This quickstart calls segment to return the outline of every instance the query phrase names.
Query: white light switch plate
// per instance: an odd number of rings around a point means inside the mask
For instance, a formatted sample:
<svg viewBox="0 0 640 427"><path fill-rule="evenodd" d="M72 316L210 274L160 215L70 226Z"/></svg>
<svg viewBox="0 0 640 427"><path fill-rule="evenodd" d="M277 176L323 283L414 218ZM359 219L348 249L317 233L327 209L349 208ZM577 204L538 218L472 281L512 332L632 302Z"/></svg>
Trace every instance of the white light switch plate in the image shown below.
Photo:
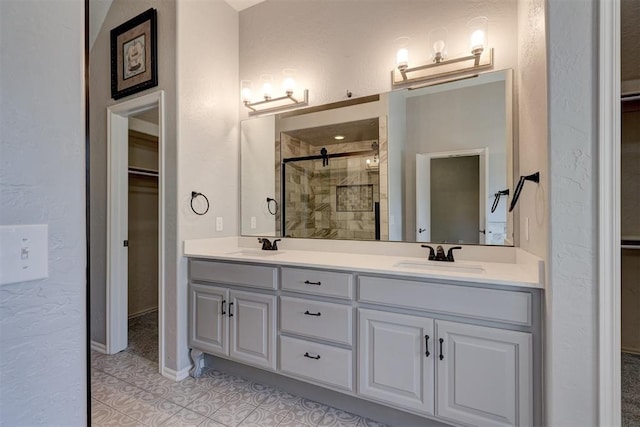
<svg viewBox="0 0 640 427"><path fill-rule="evenodd" d="M48 278L48 224L39 225L28 225L0 226L0 285Z"/></svg>

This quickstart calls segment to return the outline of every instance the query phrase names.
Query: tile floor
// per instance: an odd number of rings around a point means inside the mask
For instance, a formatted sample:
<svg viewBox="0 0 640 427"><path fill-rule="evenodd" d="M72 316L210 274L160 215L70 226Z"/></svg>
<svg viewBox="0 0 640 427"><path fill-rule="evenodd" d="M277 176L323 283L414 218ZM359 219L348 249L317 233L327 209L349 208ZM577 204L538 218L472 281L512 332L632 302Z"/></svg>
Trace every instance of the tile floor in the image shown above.
<svg viewBox="0 0 640 427"><path fill-rule="evenodd" d="M365 427L384 426L379 423L260 384L214 370L209 370L199 379L188 378L176 383L158 374L157 364L131 352L125 351L112 356L91 352L92 368L91 389L92 403L92 426L193 426L232 427L239 426L268 427L272 426L291 427L317 427L334 426Z"/></svg>
<svg viewBox="0 0 640 427"><path fill-rule="evenodd" d="M622 427L636 427L640 426L640 355L636 355L627 353L622 353L622 400L621 404L622 408Z"/></svg>

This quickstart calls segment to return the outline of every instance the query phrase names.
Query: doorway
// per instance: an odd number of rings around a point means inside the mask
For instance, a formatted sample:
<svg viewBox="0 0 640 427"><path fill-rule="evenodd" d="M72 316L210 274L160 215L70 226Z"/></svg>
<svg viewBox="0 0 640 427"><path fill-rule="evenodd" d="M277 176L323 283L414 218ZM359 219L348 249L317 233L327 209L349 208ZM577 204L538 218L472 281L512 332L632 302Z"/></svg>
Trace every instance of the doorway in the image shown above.
<svg viewBox="0 0 640 427"><path fill-rule="evenodd" d="M108 108L108 155L107 228L107 303L106 318L107 330L106 349L108 354L114 354L130 347L130 326L134 327L131 338L137 339L134 350L145 357L154 357L161 373L164 367L163 341L164 285L163 263L164 245L163 233L164 227L164 141L163 137L164 119L164 95L162 90L123 102ZM147 328L152 328L151 336L157 334L157 340L140 339L149 336Z"/></svg>
<svg viewBox="0 0 640 427"><path fill-rule="evenodd" d="M416 241L464 244L484 244L486 240L487 220L486 207L488 179L488 148L464 150L449 152L416 154Z"/></svg>

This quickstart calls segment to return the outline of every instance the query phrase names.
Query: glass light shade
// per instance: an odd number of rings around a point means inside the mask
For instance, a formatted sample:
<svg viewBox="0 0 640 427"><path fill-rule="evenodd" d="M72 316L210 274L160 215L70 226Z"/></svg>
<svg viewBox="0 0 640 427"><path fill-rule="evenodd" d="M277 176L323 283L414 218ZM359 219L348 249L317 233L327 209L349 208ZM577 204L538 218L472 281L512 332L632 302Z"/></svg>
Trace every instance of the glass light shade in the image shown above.
<svg viewBox="0 0 640 427"><path fill-rule="evenodd" d="M446 28L442 27L433 29L429 32L428 37L428 44L431 50L431 57L434 62L439 62L443 60L446 56L445 49L446 48L447 32Z"/></svg>
<svg viewBox="0 0 640 427"><path fill-rule="evenodd" d="M261 78L260 79L262 84L262 88L263 96L265 99L270 99L272 96L272 90L273 92L272 85L273 79L272 75L268 74L264 74L259 77Z"/></svg>
<svg viewBox="0 0 640 427"><path fill-rule="evenodd" d="M408 67L409 57L408 44L409 46L410 38L408 37L400 37L394 40L394 44L396 48L396 67L400 69L405 69Z"/></svg>
<svg viewBox="0 0 640 427"><path fill-rule="evenodd" d="M250 103L252 99L252 82L249 80L241 80L241 85L240 83L241 91L241 100L246 103Z"/></svg>
<svg viewBox="0 0 640 427"><path fill-rule="evenodd" d="M488 20L485 16L480 16L472 19L467 23L467 27L469 32L470 38L470 51L474 54L482 52L487 45L488 31Z"/></svg>
<svg viewBox="0 0 640 427"><path fill-rule="evenodd" d="M293 93L295 89L296 85L295 78L296 70L292 69L284 69L283 72L283 88L285 92L289 95Z"/></svg>

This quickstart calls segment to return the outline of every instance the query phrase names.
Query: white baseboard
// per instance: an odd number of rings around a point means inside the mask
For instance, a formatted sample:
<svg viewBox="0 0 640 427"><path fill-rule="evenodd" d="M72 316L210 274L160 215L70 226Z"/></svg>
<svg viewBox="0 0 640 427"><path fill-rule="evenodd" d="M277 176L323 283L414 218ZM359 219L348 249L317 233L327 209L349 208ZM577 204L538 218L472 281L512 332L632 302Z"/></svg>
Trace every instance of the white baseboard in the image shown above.
<svg viewBox="0 0 640 427"><path fill-rule="evenodd" d="M106 345L101 343L96 342L92 340L90 343L90 346L91 350L104 354L108 354L107 353Z"/></svg>
<svg viewBox="0 0 640 427"><path fill-rule="evenodd" d="M174 381L180 381L188 377L191 366L182 369L178 371L165 367L164 368L162 372L162 376L163 376Z"/></svg>

